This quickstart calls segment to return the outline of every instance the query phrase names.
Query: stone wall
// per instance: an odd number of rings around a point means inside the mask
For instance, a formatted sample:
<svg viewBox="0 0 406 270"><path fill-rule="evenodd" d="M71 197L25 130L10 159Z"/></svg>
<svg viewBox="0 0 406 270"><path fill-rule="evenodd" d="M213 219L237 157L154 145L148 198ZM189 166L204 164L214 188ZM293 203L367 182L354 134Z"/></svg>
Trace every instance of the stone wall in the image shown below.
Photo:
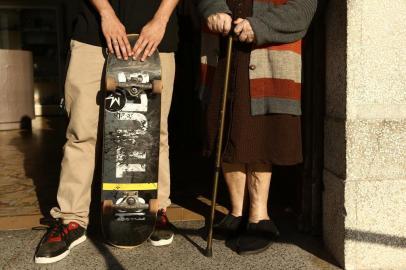
<svg viewBox="0 0 406 270"><path fill-rule="evenodd" d="M326 61L327 69L325 135L325 158L323 204L323 220L325 244L341 265L348 269L406 269L406 26L406 0L385 1L377 0L329 0L326 17Z"/></svg>

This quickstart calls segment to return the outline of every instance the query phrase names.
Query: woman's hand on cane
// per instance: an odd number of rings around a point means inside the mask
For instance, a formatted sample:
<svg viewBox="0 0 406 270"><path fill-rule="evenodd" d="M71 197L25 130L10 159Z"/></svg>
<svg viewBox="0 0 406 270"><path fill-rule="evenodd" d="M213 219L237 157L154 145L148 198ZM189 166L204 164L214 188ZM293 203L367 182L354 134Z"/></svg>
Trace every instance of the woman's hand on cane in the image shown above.
<svg viewBox="0 0 406 270"><path fill-rule="evenodd" d="M239 41L247 43L251 43L254 42L255 38L255 35L253 30L251 26L249 21L245 19L239 18L233 22L235 26L234 28L234 32L236 36L237 36Z"/></svg>
<svg viewBox="0 0 406 270"><path fill-rule="evenodd" d="M228 35L231 29L232 23L232 19L230 15L225 13L215 13L217 14L210 15L207 19L207 25L208 27L212 32L221 34L224 36Z"/></svg>

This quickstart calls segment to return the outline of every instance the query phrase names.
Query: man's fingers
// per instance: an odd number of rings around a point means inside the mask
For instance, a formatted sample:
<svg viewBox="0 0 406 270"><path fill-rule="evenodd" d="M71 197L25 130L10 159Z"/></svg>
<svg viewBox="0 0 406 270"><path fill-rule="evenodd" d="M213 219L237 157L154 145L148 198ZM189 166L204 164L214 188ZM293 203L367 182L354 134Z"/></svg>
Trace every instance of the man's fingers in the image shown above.
<svg viewBox="0 0 406 270"><path fill-rule="evenodd" d="M156 50L158 46L158 44L155 44L150 51L148 55L149 57L152 56L152 55Z"/></svg>
<svg viewBox="0 0 406 270"><path fill-rule="evenodd" d="M115 53L117 58L121 59L122 58L119 45L118 41L116 39L112 38L112 43L114 50Z"/></svg>
<svg viewBox="0 0 406 270"><path fill-rule="evenodd" d="M147 57L148 57L150 52L154 45L154 44L155 43L152 42L148 43L148 44L145 49L143 55L141 59L141 61L145 61Z"/></svg>
<svg viewBox="0 0 406 270"><path fill-rule="evenodd" d="M111 40L112 39L108 38L106 39L107 43L107 46L110 53L114 53L114 52Z"/></svg>
<svg viewBox="0 0 406 270"><path fill-rule="evenodd" d="M143 40L141 36L137 41L132 50L133 54L133 59L135 60L137 56L136 53L136 52L140 47Z"/></svg>
<svg viewBox="0 0 406 270"><path fill-rule="evenodd" d="M137 45L139 46L134 47L133 51L134 53L133 57L134 59L138 59L140 54L141 54L141 53L145 48L148 43L148 41L146 40L141 40L141 42Z"/></svg>
<svg viewBox="0 0 406 270"><path fill-rule="evenodd" d="M128 56L132 56L133 54L130 43L129 43L127 35L126 34L123 38L123 41L127 51L128 55Z"/></svg>
<svg viewBox="0 0 406 270"><path fill-rule="evenodd" d="M118 41L122 56L126 61L128 58L128 56L125 44L123 40L123 38L118 38Z"/></svg>

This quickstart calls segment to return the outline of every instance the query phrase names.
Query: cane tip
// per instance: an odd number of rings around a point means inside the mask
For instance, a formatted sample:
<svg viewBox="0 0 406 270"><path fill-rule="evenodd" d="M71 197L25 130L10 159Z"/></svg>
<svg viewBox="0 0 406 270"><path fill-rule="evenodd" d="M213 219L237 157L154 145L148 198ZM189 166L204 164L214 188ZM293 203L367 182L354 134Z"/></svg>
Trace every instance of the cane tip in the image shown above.
<svg viewBox="0 0 406 270"><path fill-rule="evenodd" d="M206 257L212 257L213 256L212 249L206 249L205 254Z"/></svg>

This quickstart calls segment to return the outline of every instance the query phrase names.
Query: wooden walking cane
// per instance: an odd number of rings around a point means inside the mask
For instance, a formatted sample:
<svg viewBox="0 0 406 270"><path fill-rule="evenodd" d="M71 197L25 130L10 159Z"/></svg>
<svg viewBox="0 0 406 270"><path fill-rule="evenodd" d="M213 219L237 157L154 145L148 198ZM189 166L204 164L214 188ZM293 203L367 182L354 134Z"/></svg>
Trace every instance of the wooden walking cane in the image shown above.
<svg viewBox="0 0 406 270"><path fill-rule="evenodd" d="M212 257L213 225L214 221L217 193L219 175L221 170L222 144L223 144L224 128L225 119L227 103L228 89L230 68L231 62L231 58L233 42L233 38L232 34L230 34L227 41L226 62L226 67L225 72L223 92L220 111L219 128L217 139L217 143L215 165L215 170L214 175L212 195L211 210L209 222L207 243L206 252L206 257Z"/></svg>

